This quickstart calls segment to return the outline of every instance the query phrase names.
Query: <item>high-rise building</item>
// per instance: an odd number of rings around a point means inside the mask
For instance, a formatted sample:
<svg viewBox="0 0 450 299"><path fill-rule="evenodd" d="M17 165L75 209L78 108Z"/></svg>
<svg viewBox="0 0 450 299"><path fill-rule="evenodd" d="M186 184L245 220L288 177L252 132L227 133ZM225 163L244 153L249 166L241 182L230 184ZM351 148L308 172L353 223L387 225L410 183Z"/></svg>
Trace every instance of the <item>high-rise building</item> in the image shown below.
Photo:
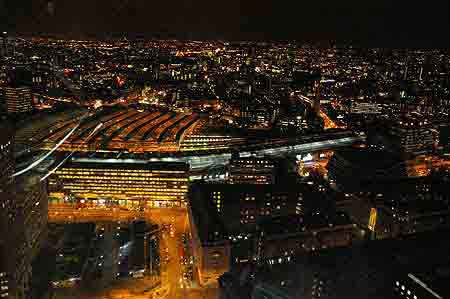
<svg viewBox="0 0 450 299"><path fill-rule="evenodd" d="M67 195L71 194L78 198L104 202L106 200L114 201L124 206L139 207L179 207L185 205L185 199L188 187L188 177L189 165L184 163L168 162L155 162L116 160L94 160L73 159L60 168L50 177L49 186L52 196L62 198Z"/></svg>
<svg viewBox="0 0 450 299"><path fill-rule="evenodd" d="M13 173L14 168L12 148L13 144L13 137L11 129L5 121L0 122L0 130L3 132L0 136L0 203L1 207L0 212L0 298L11 298L15 289L15 285L13 279L13 273L9 262L10 258L8 254L10 243L10 236L8 229L14 208L11 191L13 180L11 176Z"/></svg>
<svg viewBox="0 0 450 299"><path fill-rule="evenodd" d="M6 104L6 109L7 113L13 114L18 113L24 113L32 111L33 108L32 103L32 98L31 89L28 87L3 87L3 97Z"/></svg>
<svg viewBox="0 0 450 299"><path fill-rule="evenodd" d="M144 270L144 273L154 278L159 278L160 272L160 263L159 246L161 230L157 224L150 224L144 221L139 220L132 223L132 236L133 248L131 254L131 268L138 270Z"/></svg>
<svg viewBox="0 0 450 299"><path fill-rule="evenodd" d="M252 107L253 109L252 101L252 97L248 94L242 93L241 95L240 93L239 106L239 114L240 118L245 124L252 121L254 113L253 112Z"/></svg>
<svg viewBox="0 0 450 299"><path fill-rule="evenodd" d="M431 129L431 124L428 120L423 120L409 118L397 121L390 129L390 135L392 136L395 149L408 153L421 153L429 151L433 148L436 143L436 138L433 133Z"/></svg>
<svg viewBox="0 0 450 299"><path fill-rule="evenodd" d="M32 65L32 69L31 73L32 73L31 83L32 89L39 92L40 91L44 91L49 87L51 86L52 82L53 80L54 82L53 73L51 68L52 68L50 64L41 62L42 61L37 61Z"/></svg>
<svg viewBox="0 0 450 299"><path fill-rule="evenodd" d="M198 200L190 199L190 202L188 211L192 237L192 249L198 271L200 284L216 283L218 278L224 273L230 270L230 257L231 243L226 237L226 233L224 225L220 222L214 207L214 203L210 201Z"/></svg>
<svg viewBox="0 0 450 299"><path fill-rule="evenodd" d="M0 35L0 57L3 57L8 55L8 39L7 32L1 32Z"/></svg>
<svg viewBox="0 0 450 299"><path fill-rule="evenodd" d="M317 113L315 114L319 114L320 110L320 106L321 98L320 100L321 95L320 88L321 88L320 83L320 79L314 81L314 93L313 106L313 110Z"/></svg>
<svg viewBox="0 0 450 299"><path fill-rule="evenodd" d="M0 129L2 133L0 136L0 192L6 192L6 188L11 185L13 180L12 175L14 170L13 149L13 137L11 125L4 120L0 120ZM8 209L7 208L2 201L2 210Z"/></svg>
<svg viewBox="0 0 450 299"><path fill-rule="evenodd" d="M13 180L11 176L14 170L14 165L12 157L12 129L2 126L2 138L0 142L0 164L1 170L0 175L0 248L0 270L2 289L5 298L28 298L30 287L32 271L32 263L39 253L46 239L47 223L47 204L48 200L46 186L33 174L17 178Z"/></svg>

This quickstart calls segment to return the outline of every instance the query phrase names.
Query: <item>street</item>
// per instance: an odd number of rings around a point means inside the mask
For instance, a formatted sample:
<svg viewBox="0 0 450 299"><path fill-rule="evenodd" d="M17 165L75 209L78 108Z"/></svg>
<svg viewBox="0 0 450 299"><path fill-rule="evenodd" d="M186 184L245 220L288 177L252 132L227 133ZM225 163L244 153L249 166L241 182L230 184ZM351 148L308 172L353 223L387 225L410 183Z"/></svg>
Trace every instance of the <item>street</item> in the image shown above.
<svg viewBox="0 0 450 299"><path fill-rule="evenodd" d="M195 275L193 283L188 283L183 279L181 262L179 252L180 246L182 246L181 240L181 236L190 231L186 208L158 208L146 209L143 211L136 211L115 207L100 207L78 208L73 204L49 204L49 209L48 214L50 223L58 223L109 222L111 221L130 222L136 219L143 219L172 228L163 230L160 246L160 257L168 256L168 262L162 265L161 286L151 291L147 291L145 287L145 280L135 281L125 281L119 282L99 294L91 294L89 296L114 299L123 298L131 298L138 299L142 298L191 299L213 299L217 298L218 290L214 287L200 287L195 279Z"/></svg>

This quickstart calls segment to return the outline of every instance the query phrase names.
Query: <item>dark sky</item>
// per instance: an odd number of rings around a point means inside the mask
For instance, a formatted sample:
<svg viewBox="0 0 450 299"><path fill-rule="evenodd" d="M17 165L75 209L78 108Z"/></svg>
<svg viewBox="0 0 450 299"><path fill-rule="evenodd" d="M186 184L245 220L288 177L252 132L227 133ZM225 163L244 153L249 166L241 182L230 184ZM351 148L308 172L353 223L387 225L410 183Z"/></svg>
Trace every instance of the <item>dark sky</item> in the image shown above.
<svg viewBox="0 0 450 299"><path fill-rule="evenodd" d="M69 36L96 35L103 36L109 33L140 34L150 37L210 38L243 39L291 39L320 41L334 39L340 41L351 40L381 46L417 46L421 47L442 46L448 47L450 43L449 5L447 0L406 1L402 0L312 0L308 1L298 0L240 0L157 0L55 0L49 5L47 0L0 0L0 25L5 25L12 31L27 33L44 32L62 34Z"/></svg>

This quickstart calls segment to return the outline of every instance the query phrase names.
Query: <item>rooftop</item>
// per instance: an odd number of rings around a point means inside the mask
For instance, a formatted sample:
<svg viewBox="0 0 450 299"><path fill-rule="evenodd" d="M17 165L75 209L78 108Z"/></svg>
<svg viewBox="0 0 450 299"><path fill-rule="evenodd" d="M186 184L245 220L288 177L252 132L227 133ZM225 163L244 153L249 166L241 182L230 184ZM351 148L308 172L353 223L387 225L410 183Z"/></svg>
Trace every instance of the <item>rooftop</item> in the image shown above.
<svg viewBox="0 0 450 299"><path fill-rule="evenodd" d="M75 158L68 161L64 166L66 168L100 168L98 169L106 168L136 170L151 170L174 171L182 171L186 172L189 171L189 164L181 162L154 162L142 160L124 159L103 159Z"/></svg>
<svg viewBox="0 0 450 299"><path fill-rule="evenodd" d="M296 257L294 262L290 264L282 264L261 268L257 275L257 284L263 287L267 286L278 289L290 298L294 298L305 291L306 287L314 277L323 282L323 288L329 291L326 298L388 298L394 287L394 281L401 279L405 279L410 272L419 278L443 298L448 298L450 294L450 288L448 284L450 277L450 257L448 253L450 249L450 240L441 238L449 231L442 231L417 235L399 240L372 241L366 245L349 248L338 248L317 252L313 252L308 255ZM436 240L441 240L439 246L436 246Z"/></svg>

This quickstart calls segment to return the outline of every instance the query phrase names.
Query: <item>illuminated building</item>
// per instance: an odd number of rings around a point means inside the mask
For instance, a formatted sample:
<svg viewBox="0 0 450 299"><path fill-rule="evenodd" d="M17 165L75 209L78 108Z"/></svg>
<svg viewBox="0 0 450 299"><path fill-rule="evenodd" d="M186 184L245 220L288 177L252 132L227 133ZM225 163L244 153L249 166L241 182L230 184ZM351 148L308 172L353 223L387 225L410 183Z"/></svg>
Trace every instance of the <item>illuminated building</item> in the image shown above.
<svg viewBox="0 0 450 299"><path fill-rule="evenodd" d="M186 136L180 145L180 151L185 151L189 152L201 150L220 149L226 149L234 147L242 146L246 142L246 138L242 138L229 136L219 135L208 135L192 135Z"/></svg>
<svg viewBox="0 0 450 299"><path fill-rule="evenodd" d="M254 260L261 262L267 262L271 259L286 259L297 253L318 250L332 247L349 245L352 241L353 226L346 216L340 213L336 215L333 205L325 191L323 186L306 184L297 185L237 184L230 184L197 183L191 187L189 195L190 208L189 215L193 232L193 238L197 240L195 254L205 255L209 251L209 237L219 244L221 255L227 254L225 258L230 265L247 263Z"/></svg>
<svg viewBox="0 0 450 299"><path fill-rule="evenodd" d="M445 153L450 153L450 122L445 123L447 124L443 124L439 126L439 143Z"/></svg>
<svg viewBox="0 0 450 299"><path fill-rule="evenodd" d="M312 107L316 114L318 115L320 112L320 106L321 98L320 100L321 95L320 91L321 93L320 87L321 89L320 83L320 79L314 81L314 98Z"/></svg>
<svg viewBox="0 0 450 299"><path fill-rule="evenodd" d="M225 226L219 220L213 202L194 199L190 199L188 213L190 226L191 230L193 255L195 259L201 285L209 283L215 283L219 277L230 269L230 242L226 238Z"/></svg>
<svg viewBox="0 0 450 299"><path fill-rule="evenodd" d="M349 111L351 115L352 113L352 119L356 115L366 116L369 115L377 115L381 113L381 108L379 104L375 102L363 102L355 100L351 102L351 105Z"/></svg>
<svg viewBox="0 0 450 299"><path fill-rule="evenodd" d="M14 170L14 164L12 148L13 144L13 136L10 128L4 120L0 124L0 131L5 132L0 135L0 201L1 205L0 214L0 297L5 298L13 298L16 286L14 280L15 276L10 263L11 258L8 254L11 249L10 244L13 239L8 229L14 220L14 212L15 208L11 190L13 180L11 176Z"/></svg>
<svg viewBox="0 0 450 299"><path fill-rule="evenodd" d="M0 57L8 56L8 37L7 32L0 32Z"/></svg>
<svg viewBox="0 0 450 299"><path fill-rule="evenodd" d="M140 111L135 109L119 110L111 110L105 109L94 115L81 125L79 130L74 134L58 149L64 151L85 151L94 152L98 150L108 150L125 151L137 153L152 152L174 152L185 149L183 139L203 121L197 113L150 112ZM67 132L68 127L74 127L79 120L75 119L71 122L59 123L53 128L53 133L46 136L43 141L42 148L47 149L53 148L55 145ZM203 147L196 148L194 144L190 150L203 149ZM101 127L94 129L101 123Z"/></svg>
<svg viewBox="0 0 450 299"><path fill-rule="evenodd" d="M431 129L431 125L428 120L409 119L401 120L395 123L390 129L390 134L393 139L393 144L395 148L404 152L411 153L421 153L429 151L432 149L436 142L435 137Z"/></svg>
<svg viewBox="0 0 450 299"><path fill-rule="evenodd" d="M37 62L33 64L32 69L32 85L31 83L33 90L35 90L41 92L45 91L51 84L53 80L51 65L45 63Z"/></svg>
<svg viewBox="0 0 450 299"><path fill-rule="evenodd" d="M17 268L24 267L31 267L31 263L38 255L45 244L47 236L48 202L48 195L46 182L41 182L39 176L24 176L24 177L17 179L15 197L20 204L18 217L21 221L20 224L24 227L20 238L24 238L23 248L19 247L18 253L21 255L19 264L17 264Z"/></svg>
<svg viewBox="0 0 450 299"><path fill-rule="evenodd" d="M382 111L381 105L376 102L365 101L361 101L356 99L354 99L350 102L350 106L348 110L347 125L352 128L359 131L364 130L367 124L371 123L379 117Z"/></svg>
<svg viewBox="0 0 450 299"><path fill-rule="evenodd" d="M269 158L251 157L243 157L233 156L228 167L229 174L228 179L229 183L234 184L273 184L275 181L275 168L276 164L274 160Z"/></svg>
<svg viewBox="0 0 450 299"><path fill-rule="evenodd" d="M275 108L269 108L269 110L267 106L262 107L260 106L261 107L256 107L253 112L253 118L254 124L255 122L254 128L269 128L274 122L278 114L278 110Z"/></svg>
<svg viewBox="0 0 450 299"><path fill-rule="evenodd" d="M33 108L32 103L32 99L31 92L30 88L26 87L3 87L3 94L4 100L6 104L6 109L8 113L23 113L32 111Z"/></svg>
<svg viewBox="0 0 450 299"><path fill-rule="evenodd" d="M3 132L0 136L0 192L6 192L6 187L11 185L13 179L11 177L14 171L13 148L13 135L11 126L5 121L0 120L0 130ZM2 201L2 210L8 210L8 204Z"/></svg>
<svg viewBox="0 0 450 299"><path fill-rule="evenodd" d="M0 164L3 168L2 177L0 177L1 187L0 193L2 210L0 208L0 233L1 237L0 242L0 284L2 287L1 292L4 298L28 298L31 291L32 264L40 252L46 240L47 224L47 204L48 200L47 193L46 184L39 182L39 178L33 175L16 178L13 185L10 177L13 169L11 168L12 162L7 161L11 145L10 141L0 144L1 151Z"/></svg>
<svg viewBox="0 0 450 299"><path fill-rule="evenodd" d="M255 258L258 263L276 264L290 262L294 255L337 247L346 247L351 245L353 241L353 236L355 229L350 219L345 213L340 212L333 215L323 215L317 214L303 217L291 216L280 217L268 219L259 223L256 241Z"/></svg>
<svg viewBox="0 0 450 299"><path fill-rule="evenodd" d="M160 77L160 66L159 62L157 63L152 64L152 70L153 80L158 81Z"/></svg>
<svg viewBox="0 0 450 299"><path fill-rule="evenodd" d="M307 125L304 115L300 115L293 114L289 115L283 115L278 119L278 123L277 123L280 128L286 129L293 128L297 130L308 127L307 126Z"/></svg>
<svg viewBox="0 0 450 299"><path fill-rule="evenodd" d="M377 210L375 208L371 208L369 221L368 226L369 230L374 231L375 231L376 222L377 214Z"/></svg>
<svg viewBox="0 0 450 299"><path fill-rule="evenodd" d="M377 239L395 238L404 235L411 235L434 230L450 228L450 215L448 202L450 198L447 191L449 187L449 183L442 177L437 178L433 177L419 177L417 178L390 179L374 182L371 184L367 185L363 193L357 195L360 199L342 206L341 209L347 212L360 226L369 229L371 236Z"/></svg>
<svg viewBox="0 0 450 299"><path fill-rule="evenodd" d="M194 202L203 201L211 202L221 217L226 220L226 225L229 231L248 231L254 229L259 218L267 216L275 217L293 214L301 215L313 209L309 200L304 200L304 194L308 190L302 190L296 186L292 186L288 189L286 185L260 184L228 184L196 183L190 190L189 199Z"/></svg>
<svg viewBox="0 0 450 299"><path fill-rule="evenodd" d="M49 187L55 196L63 194L72 194L81 199L95 200L101 202L112 200L124 206L137 207L175 207L184 206L187 191L189 166L184 163L169 162L165 163L140 161L128 162L124 160L75 159L67 163L53 174L50 178Z"/></svg>
<svg viewBox="0 0 450 299"><path fill-rule="evenodd" d="M417 179L406 179L403 181L393 181L389 183L385 183L376 189L381 190L378 197L377 205L381 211L380 219L384 225L378 231L392 237L396 237L400 235L414 234L422 232L450 227L450 215L448 202L450 198L446 191L450 187L445 181L428 178L419 178Z"/></svg>
<svg viewBox="0 0 450 299"><path fill-rule="evenodd" d="M10 272L6 264L6 260L8 259L7 246L4 241L5 240L0 240L0 298L8 298L10 290L9 291L10 285L10 277L9 279Z"/></svg>
<svg viewBox="0 0 450 299"><path fill-rule="evenodd" d="M241 95L240 93L239 104L239 113L240 119L244 124L252 121L254 117L253 108L253 98L248 94L242 93Z"/></svg>

